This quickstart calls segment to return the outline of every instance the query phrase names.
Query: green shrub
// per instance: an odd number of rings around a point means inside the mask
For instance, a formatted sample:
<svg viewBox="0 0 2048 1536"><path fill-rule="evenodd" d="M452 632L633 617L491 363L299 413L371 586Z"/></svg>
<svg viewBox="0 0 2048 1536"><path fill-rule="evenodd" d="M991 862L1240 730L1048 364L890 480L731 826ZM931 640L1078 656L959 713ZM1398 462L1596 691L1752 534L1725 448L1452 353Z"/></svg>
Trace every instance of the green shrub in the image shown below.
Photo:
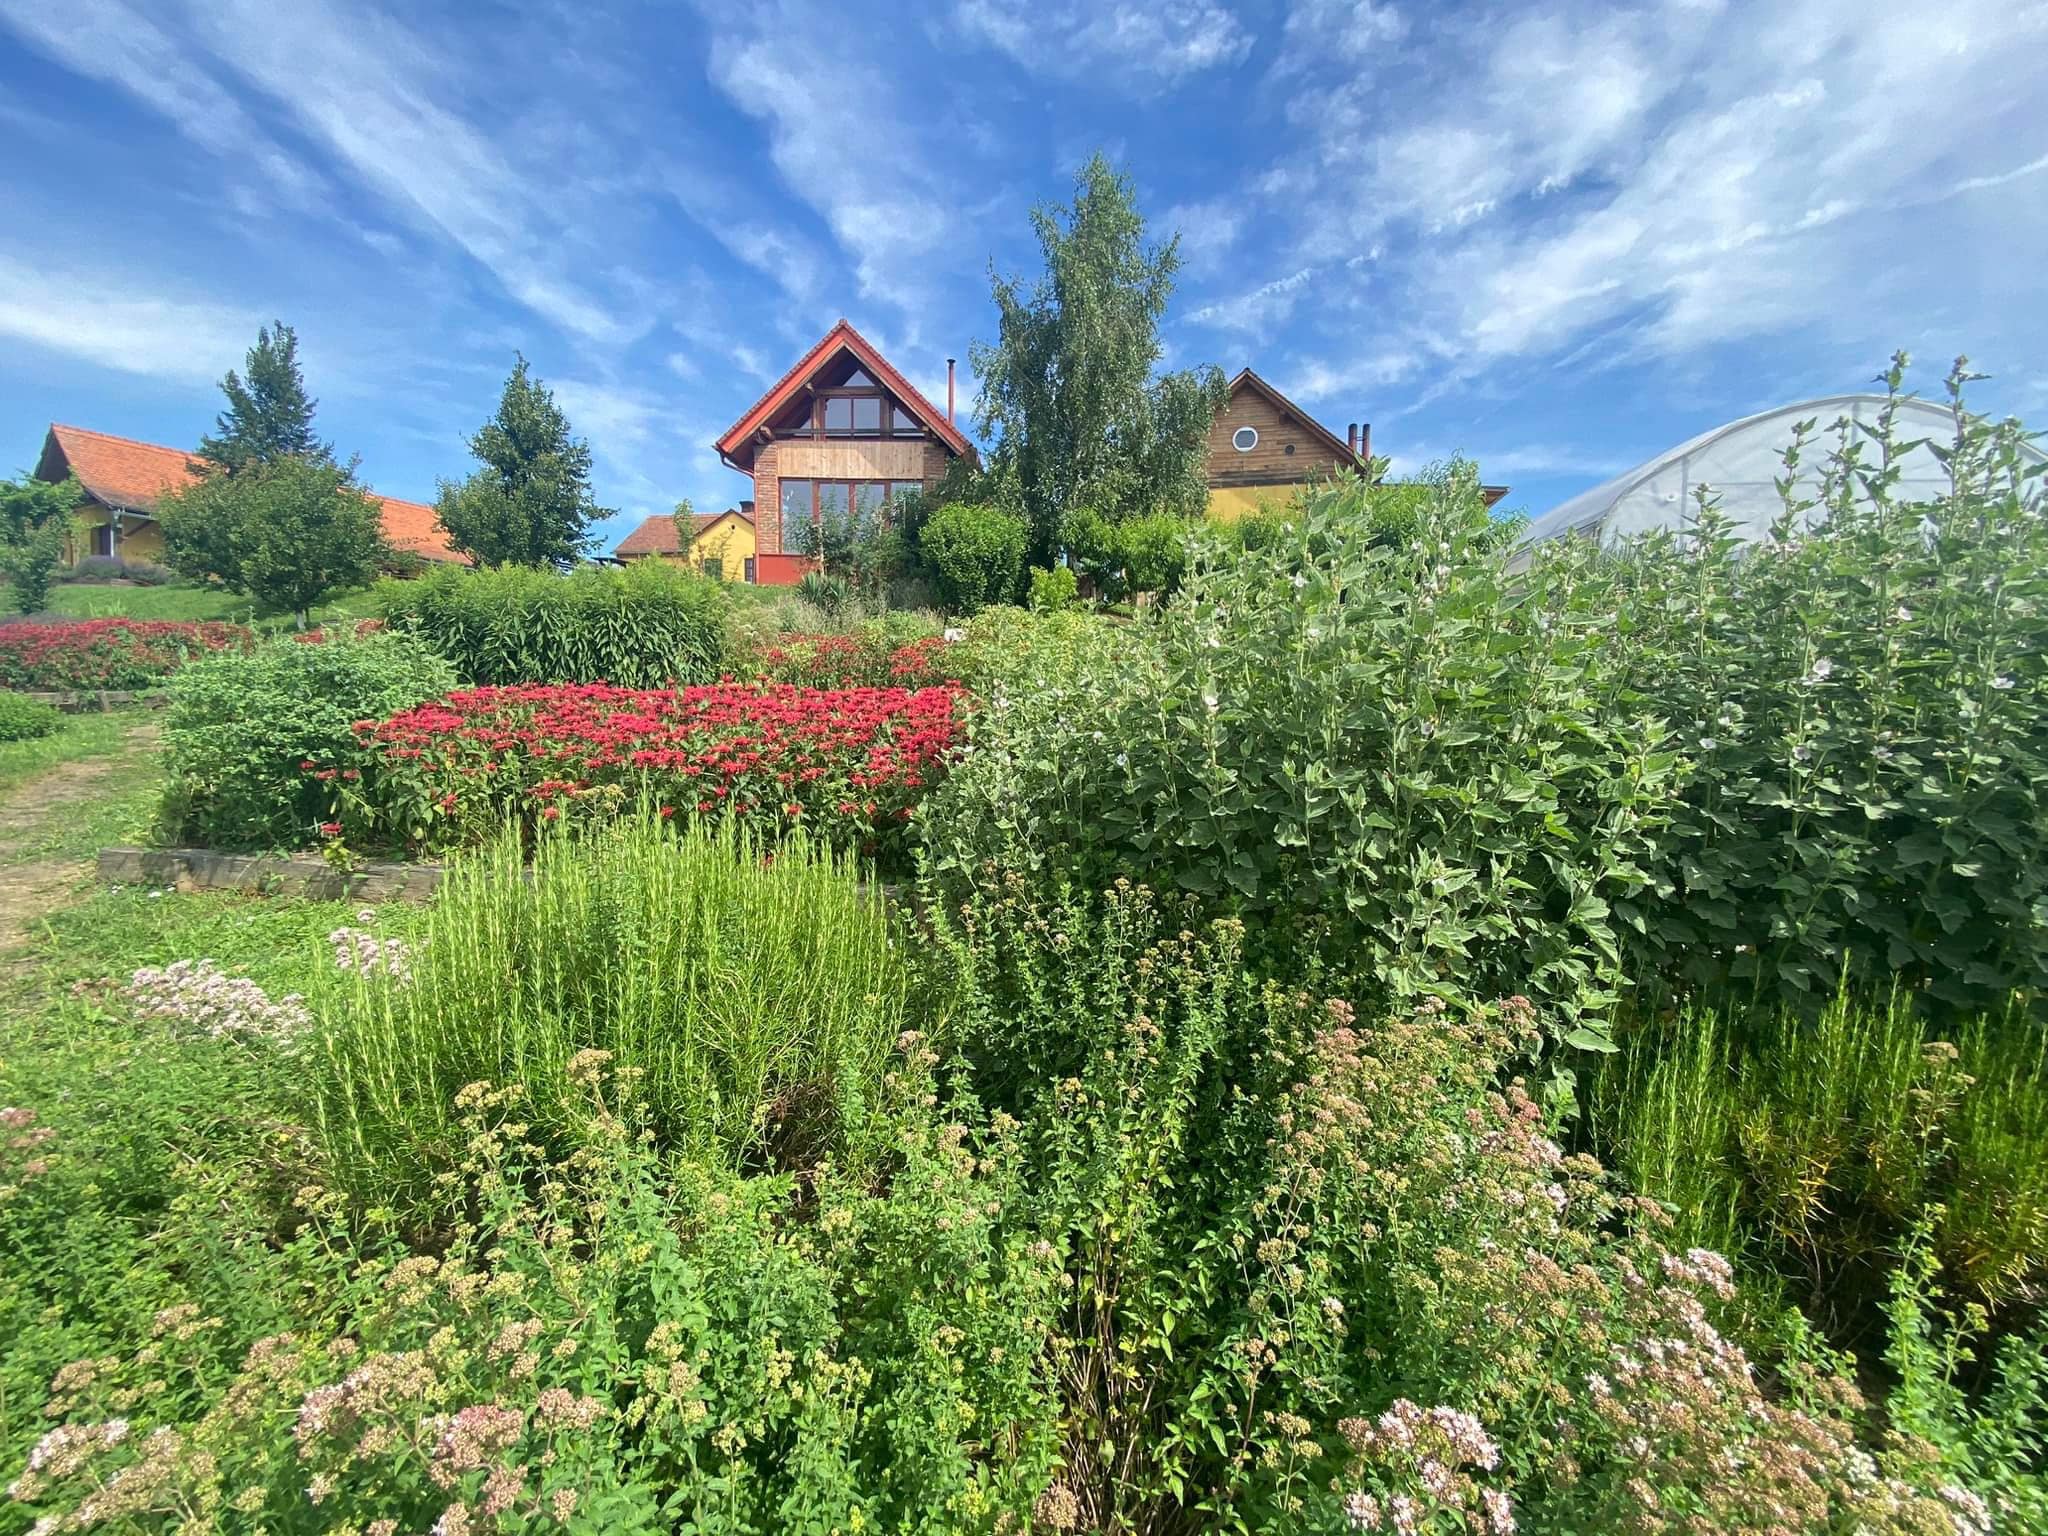
<svg viewBox="0 0 2048 1536"><path fill-rule="evenodd" d="M1030 573L1028 606L1034 613L1052 613L1073 605L1078 599L1078 579L1071 567L1061 565L1051 568L1034 568Z"/></svg>
<svg viewBox="0 0 2048 1536"><path fill-rule="evenodd" d="M1022 519L990 504L955 503L939 508L923 526L920 548L938 583L941 597L951 611L970 614L988 604L1008 602L1016 595L1023 568L1026 529Z"/></svg>
<svg viewBox="0 0 2048 1536"><path fill-rule="evenodd" d="M156 1530L181 1527L192 1509L223 1509L254 1530L583 1530L644 1536L671 1531L974 1531L1024 1527L1051 1471L1053 1414L1039 1358L1058 1272L997 1218L1022 1179L1016 1163L968 1158L931 1110L929 1064L906 1058L893 1099L893 1178L873 1185L824 1170L805 1183L667 1166L640 1136L645 1122L627 1075L594 1049L576 1061L567 1085L573 1149L551 1159L527 1138L519 1088L472 1085L458 1107L461 1160L445 1190L454 1219L420 1249L354 1232L339 1198L309 1187L285 1232L269 1232L247 1191L216 1161L189 1170L146 1247L111 1221L134 1270L100 1269L104 1289L81 1296L48 1291L12 1262L0 1277L0 1320L31 1323L33 1358L7 1351L0 1380L24 1376L1 1421L11 1449L9 1528ZM0 1203L0 1251L13 1258L19 1204ZM89 1309L125 1325L99 1332L66 1324ZM62 1338L77 1352L52 1356L39 1347ZM59 1178L30 1178L27 1202ZM0 1143L0 1179L17 1173Z"/></svg>
<svg viewBox="0 0 2048 1536"><path fill-rule="evenodd" d="M1375 1007L1390 998L1530 995L1565 1032L1605 1009L1623 978L1615 905L1641 898L1678 763L1662 727L1613 694L1614 655L1598 638L1614 616L1588 594L1530 579L1516 592L1502 559L1478 546L1490 523L1475 479L1461 472L1434 481L1427 537L1399 547L1378 544L1356 507L1357 484L1308 499L1288 543L1200 564L1155 626L1130 626L1111 654L997 699L974 721L975 745L921 815L941 881L977 880L988 865L1099 887L1126 872L1247 917L1259 962L1299 975L1307 955L1340 967Z"/></svg>
<svg viewBox="0 0 2048 1536"><path fill-rule="evenodd" d="M51 704L11 691L0 691L0 742L26 741L50 735L63 723L62 713Z"/></svg>
<svg viewBox="0 0 2048 1536"><path fill-rule="evenodd" d="M798 596L829 617L837 618L844 614L855 602L853 590L845 577L822 571L807 571L797 585Z"/></svg>
<svg viewBox="0 0 2048 1536"><path fill-rule="evenodd" d="M168 781L162 820L168 838L222 848L303 846L331 816L332 791L303 771L303 763L329 763L355 747L351 726L359 720L378 719L452 690L457 679L448 664L411 636L387 632L354 639L339 634L273 639L249 654L217 656L190 663L173 676L163 732Z"/></svg>
<svg viewBox="0 0 2048 1536"><path fill-rule="evenodd" d="M546 838L527 865L524 844L510 833L453 866L439 891L409 983L397 988L371 980L322 1006L329 1021L318 1118L333 1159L348 1181L379 1199L425 1203L462 1142L449 1107L466 1082L521 1083L537 1137L557 1138L573 1117L572 1063L584 1049L603 1049L636 1074L659 1143L724 1167L816 1154L828 1147L857 1162L886 1050L903 1027L901 961L876 894L862 889L851 861L798 840L766 858L730 826L685 830L643 814L575 838Z"/></svg>
<svg viewBox="0 0 2048 1536"><path fill-rule="evenodd" d="M2048 656L2048 504L2015 422L1996 427L1966 415L1959 373L1949 381L1960 430L1942 449L1951 485L1931 502L1906 503L1893 469L1906 448L1888 411L1872 427L1841 423L1817 465L1809 422L1796 434L1785 480L1818 485L1812 499L1790 493L1774 537L1757 547L1738 546L1706 495L1683 538L1658 538L1609 556L1567 539L1537 551L1541 580L1604 589L1617 621L1609 641L1625 669L1618 683L1669 722L1687 760L1682 803L1649 870L1661 894L1642 916L1639 971L1696 983L1731 981L1819 1009L1843 972L1881 987L1895 975L1934 1004L1966 1012L1998 1007L2013 988L2048 996Z"/></svg>
<svg viewBox="0 0 2048 1536"><path fill-rule="evenodd" d="M1068 518L1065 537L1074 559L1104 597L1115 600L1140 593L1168 593L1177 590L1185 574L1188 542L1199 526L1173 514L1161 512L1114 522L1093 511L1084 511Z"/></svg>
<svg viewBox="0 0 2048 1536"><path fill-rule="evenodd" d="M725 661L724 623L729 600L722 583L665 562L648 560L619 569L583 568L566 575L517 566L475 571L445 566L413 581L388 583L379 588L380 611L390 626L414 633L453 664L464 682L475 685L605 681L633 688L715 681Z"/></svg>

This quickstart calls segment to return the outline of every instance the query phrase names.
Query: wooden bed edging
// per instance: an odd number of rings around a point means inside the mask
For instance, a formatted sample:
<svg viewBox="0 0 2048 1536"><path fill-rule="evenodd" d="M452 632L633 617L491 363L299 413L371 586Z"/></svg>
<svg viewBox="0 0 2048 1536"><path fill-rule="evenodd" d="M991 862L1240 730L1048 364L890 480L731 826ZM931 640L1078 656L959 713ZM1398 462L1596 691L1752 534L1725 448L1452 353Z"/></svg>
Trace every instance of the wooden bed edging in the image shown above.
<svg viewBox="0 0 2048 1536"><path fill-rule="evenodd" d="M434 864L366 863L345 874L318 858L260 854L228 854L199 849L162 849L110 846L99 853L97 872L102 883L169 887L182 891L229 890L258 894L295 896L311 900L426 901L438 885L444 869Z"/></svg>

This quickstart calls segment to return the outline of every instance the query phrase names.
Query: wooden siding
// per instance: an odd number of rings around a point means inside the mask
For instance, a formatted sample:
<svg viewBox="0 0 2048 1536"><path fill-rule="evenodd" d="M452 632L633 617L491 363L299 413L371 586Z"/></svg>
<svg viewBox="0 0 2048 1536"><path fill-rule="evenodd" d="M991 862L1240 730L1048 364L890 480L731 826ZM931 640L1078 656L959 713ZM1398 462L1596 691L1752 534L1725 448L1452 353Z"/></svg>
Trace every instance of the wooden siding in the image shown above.
<svg viewBox="0 0 2048 1536"><path fill-rule="evenodd" d="M1277 408L1264 394L1249 386L1239 386L1211 424L1207 458L1207 476L1210 487L1295 484L1328 474L1345 462L1340 454L1333 454L1320 436ZM1259 433L1259 443L1249 452L1239 452L1232 444L1233 433L1248 425Z"/></svg>
<svg viewBox="0 0 2048 1536"><path fill-rule="evenodd" d="M951 453L944 443L929 437L921 440L849 439L831 440L777 439L759 447L754 462L754 518L760 555L780 555L787 546L781 523L781 483L784 478L841 481L919 481L930 488L944 476Z"/></svg>

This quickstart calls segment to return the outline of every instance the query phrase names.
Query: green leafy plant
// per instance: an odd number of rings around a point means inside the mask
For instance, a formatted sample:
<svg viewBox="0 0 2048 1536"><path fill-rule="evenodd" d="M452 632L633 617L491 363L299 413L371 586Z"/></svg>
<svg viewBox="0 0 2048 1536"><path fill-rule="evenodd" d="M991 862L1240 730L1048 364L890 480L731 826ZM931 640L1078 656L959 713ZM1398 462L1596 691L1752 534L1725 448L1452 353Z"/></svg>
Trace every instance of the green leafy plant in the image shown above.
<svg viewBox="0 0 2048 1536"><path fill-rule="evenodd" d="M83 495L74 477L55 485L25 476L16 481L0 480L0 570L9 580L11 605L21 614L41 613L48 605L50 589L77 534L74 513Z"/></svg>
<svg viewBox="0 0 2048 1536"><path fill-rule="evenodd" d="M970 614L989 604L1007 602L1016 595L1024 561L1026 534L1024 522L993 505L957 503L939 508L926 523L920 540L924 556L935 576L942 601L954 612Z"/></svg>
<svg viewBox="0 0 2048 1536"><path fill-rule="evenodd" d="M386 715L451 690L456 678L448 664L411 636L376 632L360 638L339 634L276 639L245 655L218 656L189 664L176 674L162 727L168 782L161 822L168 838L222 848L301 846L313 843L330 815L328 788L310 778L304 767L354 749L353 723Z"/></svg>
<svg viewBox="0 0 2048 1536"><path fill-rule="evenodd" d="M1301 953L1323 957L1372 999L1528 994L1576 1045L1604 1047L1600 1021L1624 979L1618 912L1652 886L1644 865L1670 809L1680 759L1660 722L1612 690L1616 663L1600 639L1616 616L1588 590L1512 576L1485 541L1490 523L1475 477L1461 468L1434 480L1426 536L1399 548L1380 543L1359 511L1356 481L1308 498L1285 543L1198 564L1155 628L1136 627L1065 680L1006 692L974 720L974 746L925 815L933 866L941 881L976 881L989 866L1098 886L1127 871L1247 918L1254 954L1296 971Z"/></svg>
<svg viewBox="0 0 2048 1536"><path fill-rule="evenodd" d="M606 681L631 688L714 681L725 664L725 620L730 600L724 584L666 562L642 560L622 569L585 568L566 575L512 567L477 571L442 567L414 581L387 583L378 589L378 609L390 627L412 633L451 662L464 682L480 685Z"/></svg>
<svg viewBox="0 0 2048 1536"><path fill-rule="evenodd" d="M1078 578L1070 567L1063 564L1050 569L1034 567L1029 574L1028 606L1034 613L1052 613L1069 607L1078 600Z"/></svg>
<svg viewBox="0 0 2048 1536"><path fill-rule="evenodd" d="M12 742L30 740L48 736L62 724L63 716L53 705L12 691L0 691L0 741Z"/></svg>

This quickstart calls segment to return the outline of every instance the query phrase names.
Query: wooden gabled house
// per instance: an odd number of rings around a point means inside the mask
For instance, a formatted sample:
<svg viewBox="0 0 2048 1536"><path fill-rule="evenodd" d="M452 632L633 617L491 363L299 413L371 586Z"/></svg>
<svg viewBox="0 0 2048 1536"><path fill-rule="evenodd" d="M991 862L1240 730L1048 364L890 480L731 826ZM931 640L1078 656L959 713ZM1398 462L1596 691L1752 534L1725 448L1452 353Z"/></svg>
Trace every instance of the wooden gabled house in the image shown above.
<svg viewBox="0 0 2048 1536"><path fill-rule="evenodd" d="M906 491L935 485L955 457L975 457L973 445L954 423L949 359L949 407L943 414L843 318L714 443L723 463L751 478L757 579L762 584L792 584L813 568L830 532L863 531L886 521L891 503Z"/></svg>

